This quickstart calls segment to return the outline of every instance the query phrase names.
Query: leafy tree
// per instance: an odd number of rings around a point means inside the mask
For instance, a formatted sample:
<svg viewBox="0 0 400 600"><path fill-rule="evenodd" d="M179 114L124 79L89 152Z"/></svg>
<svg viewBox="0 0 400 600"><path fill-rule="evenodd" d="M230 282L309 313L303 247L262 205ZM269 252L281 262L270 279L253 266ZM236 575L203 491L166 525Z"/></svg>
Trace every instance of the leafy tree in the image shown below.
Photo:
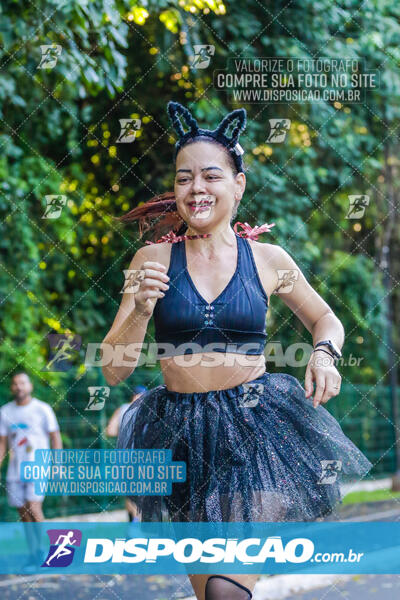
<svg viewBox="0 0 400 600"><path fill-rule="evenodd" d="M200 121L213 128L234 104L213 86L213 69L223 69L231 56L351 57L365 60L368 68L380 70L380 88L368 93L367 102L356 105L322 103L248 105L248 126L241 138L249 171L247 188L237 220L277 223L269 239L283 245L293 256L310 281L334 309L350 335L344 349L366 357L359 369L343 367L346 379L373 383L385 373L385 360L381 340L385 337L381 253L387 237L388 177L396 181L399 80L397 70L398 10L389 3L373 3L373 10L349 1L332 5L328 0L284 3L189 1L142 2L89 1L65 3L41 2L41 10L11 2L3 3L2 28L1 113L2 121L0 169L0 207L4 232L0 241L3 257L1 290L4 320L2 329L4 378L19 363L41 379L58 386L59 375L42 373L48 352L46 334L71 330L83 337L79 376L84 375L83 360L85 345L102 339L119 304L122 274L139 244L136 228L122 228L112 219L154 194L173 187L172 149L175 138L166 116L166 102L172 98L190 106ZM271 339L311 342L311 338L288 309L272 297L269 324ZM371 201L364 220L357 224L346 218L349 194L370 194ZM291 118L292 126L284 144L268 144L268 118ZM67 203L59 219L43 219L46 194L66 194ZM209 69L191 68L194 43L216 46ZM141 124L133 144L117 144L121 118L140 118ZM61 44L62 52L54 69L37 69L41 57L40 44ZM397 246L396 209L392 222L391 242ZM155 381L158 371L146 370L135 374ZM392 277L396 282L399 268L393 256ZM397 188L392 184L393 206L396 202Z"/></svg>

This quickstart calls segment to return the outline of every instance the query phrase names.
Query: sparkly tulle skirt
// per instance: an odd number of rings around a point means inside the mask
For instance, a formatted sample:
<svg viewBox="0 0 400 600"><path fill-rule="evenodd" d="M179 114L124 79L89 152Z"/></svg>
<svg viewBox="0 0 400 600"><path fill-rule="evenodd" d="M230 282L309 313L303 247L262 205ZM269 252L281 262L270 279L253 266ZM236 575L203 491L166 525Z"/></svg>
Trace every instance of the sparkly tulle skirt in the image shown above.
<svg viewBox="0 0 400 600"><path fill-rule="evenodd" d="M173 461L184 461L186 465L186 481L172 484L172 494L162 496L131 496L138 508L142 521L209 521L214 522L245 521L311 521L331 514L342 501L340 482L360 480L372 469L372 464L344 433L336 419L323 406L313 407L311 398L307 399L303 388L295 377L282 373L264 373L261 377L229 389L199 393L181 393L167 390L165 385L158 386L141 395L124 414L116 447L134 449L171 449Z"/></svg>

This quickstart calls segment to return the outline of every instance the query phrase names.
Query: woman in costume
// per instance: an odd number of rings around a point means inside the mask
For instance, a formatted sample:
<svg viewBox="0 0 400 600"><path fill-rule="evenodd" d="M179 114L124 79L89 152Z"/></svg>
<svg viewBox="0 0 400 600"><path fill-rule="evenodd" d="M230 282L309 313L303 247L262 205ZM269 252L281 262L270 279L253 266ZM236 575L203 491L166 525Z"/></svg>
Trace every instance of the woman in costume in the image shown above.
<svg viewBox="0 0 400 600"><path fill-rule="evenodd" d="M343 326L327 304L308 283L291 256L279 245L257 242L258 236L274 224L251 227L246 223L231 226L246 185L239 135L246 126L246 111L240 108L228 114L214 130L200 129L192 113L176 101L168 104L169 118L178 135L174 156L176 171L174 191L152 199L123 216L123 221L139 220L140 231L153 232L153 240L137 250L128 269L141 272L136 293L125 293L113 324L104 341L109 344L142 344L150 320L153 316L164 383L143 394L124 414L118 441L118 448L171 449L173 461L186 461L187 481L174 483L171 496L135 496L143 521L311 521L332 513L341 499L339 482L343 477L361 478L373 467L322 405L340 392L341 377L334 364L344 340ZM264 353L266 312L273 292L289 306L312 335L314 348L306 369L305 390L294 376L282 373L267 374ZM198 600L250 600L258 575L190 575ZM102 368L109 385L117 385L133 372L134 366L106 366ZM187 132L183 128L180 117L186 121ZM166 227L170 232L157 238ZM151 220L158 219L155 229Z"/></svg>

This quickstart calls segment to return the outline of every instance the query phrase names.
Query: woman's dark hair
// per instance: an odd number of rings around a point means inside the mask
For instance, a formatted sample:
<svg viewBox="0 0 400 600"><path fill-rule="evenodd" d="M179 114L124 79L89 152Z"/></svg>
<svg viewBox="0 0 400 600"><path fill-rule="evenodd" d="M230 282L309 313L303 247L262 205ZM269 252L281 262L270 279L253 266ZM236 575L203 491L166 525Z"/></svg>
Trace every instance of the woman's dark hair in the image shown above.
<svg viewBox="0 0 400 600"><path fill-rule="evenodd" d="M178 213L174 192L165 192L152 198L119 217L113 218L123 223L127 223L138 220L140 237L149 232L149 241L155 241L167 233L172 230L176 235L180 235L184 234L187 228L186 224ZM183 147L196 142L208 142L213 144L224 150L230 167L235 177L238 173L238 170L230 152L225 146L214 139L214 138L202 135L191 138L187 141ZM232 214L232 220L236 215L238 202Z"/></svg>

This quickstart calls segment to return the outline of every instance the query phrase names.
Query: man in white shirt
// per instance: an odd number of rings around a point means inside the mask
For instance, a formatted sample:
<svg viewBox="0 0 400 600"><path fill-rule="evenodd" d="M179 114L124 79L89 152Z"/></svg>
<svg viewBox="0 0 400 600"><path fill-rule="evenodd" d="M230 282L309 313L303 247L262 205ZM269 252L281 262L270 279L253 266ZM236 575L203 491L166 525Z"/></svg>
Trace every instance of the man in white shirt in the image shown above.
<svg viewBox="0 0 400 600"><path fill-rule="evenodd" d="M32 396L33 386L28 375L24 373L19 373L13 376L11 383L11 391L14 399L0 408L0 466L9 448L9 461L6 479L7 496L9 505L17 508L22 521L40 522L44 520L42 509L43 496L35 494L34 483L20 481L20 466L23 461L34 460L34 453L36 449L62 449L62 443L58 423L54 412L50 405Z"/></svg>

